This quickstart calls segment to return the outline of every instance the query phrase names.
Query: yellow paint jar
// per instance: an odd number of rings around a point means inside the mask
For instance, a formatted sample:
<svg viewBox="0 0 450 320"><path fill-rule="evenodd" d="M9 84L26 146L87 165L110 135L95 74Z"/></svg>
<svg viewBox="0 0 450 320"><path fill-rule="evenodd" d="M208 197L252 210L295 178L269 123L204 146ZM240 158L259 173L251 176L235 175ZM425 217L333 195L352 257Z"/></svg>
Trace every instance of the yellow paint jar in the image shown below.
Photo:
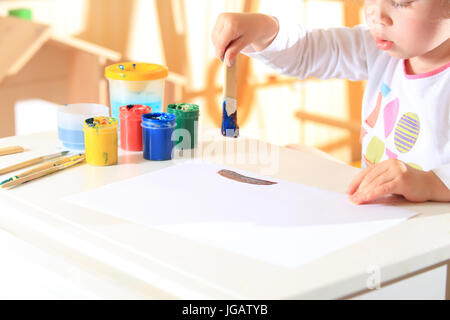
<svg viewBox="0 0 450 320"><path fill-rule="evenodd" d="M85 120L83 128L85 140L86 163L97 166L107 166L117 164L118 154L118 136L117 132L118 122L116 118L102 117L94 117Z"/></svg>

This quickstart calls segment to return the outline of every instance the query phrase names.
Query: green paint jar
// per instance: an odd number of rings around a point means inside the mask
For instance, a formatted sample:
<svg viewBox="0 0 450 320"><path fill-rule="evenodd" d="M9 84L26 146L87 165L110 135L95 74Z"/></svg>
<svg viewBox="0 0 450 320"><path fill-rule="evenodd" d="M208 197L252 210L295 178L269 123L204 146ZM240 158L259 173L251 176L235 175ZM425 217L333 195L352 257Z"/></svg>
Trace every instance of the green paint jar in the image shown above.
<svg viewBox="0 0 450 320"><path fill-rule="evenodd" d="M174 114L176 117L176 125L173 138L174 142L175 148L180 149L193 149L197 147L198 143L198 126L199 110L199 106L194 104L181 103L179 104L171 104L167 106L167 113Z"/></svg>
<svg viewBox="0 0 450 320"><path fill-rule="evenodd" d="M8 15L20 18L27 20L32 20L32 10L27 8L22 8L20 9L13 9L8 11Z"/></svg>

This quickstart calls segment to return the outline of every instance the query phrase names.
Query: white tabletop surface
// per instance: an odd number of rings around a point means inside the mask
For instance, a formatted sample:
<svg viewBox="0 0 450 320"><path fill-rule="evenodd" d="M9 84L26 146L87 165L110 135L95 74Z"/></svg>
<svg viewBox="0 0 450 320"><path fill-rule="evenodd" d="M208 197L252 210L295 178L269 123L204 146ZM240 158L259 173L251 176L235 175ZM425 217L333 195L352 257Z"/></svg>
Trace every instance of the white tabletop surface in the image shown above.
<svg viewBox="0 0 450 320"><path fill-rule="evenodd" d="M128 153L120 151L118 165L107 167L95 167L84 164L40 179L10 190L0 190L0 231L16 238L39 251L33 261L60 276L75 274L76 284L80 289L74 296L102 298L122 298L243 299L338 298L366 289L368 279L375 268L379 269L382 283L449 260L450 258L450 205L445 203L400 204L421 214L392 228L296 269L287 269L265 263L144 226L125 221L71 204L61 199L66 196L170 166L173 162L153 162L144 160L141 153ZM279 169L271 176L342 193L358 169L311 154L279 148ZM0 146L20 145L28 150L24 153L0 157L0 168L36 156L52 153L60 147L56 132L1 138ZM237 164L229 163L224 155L228 147L238 140L220 139L214 143L223 146L204 158L245 170L271 175L261 170L261 165L246 163Z"/></svg>

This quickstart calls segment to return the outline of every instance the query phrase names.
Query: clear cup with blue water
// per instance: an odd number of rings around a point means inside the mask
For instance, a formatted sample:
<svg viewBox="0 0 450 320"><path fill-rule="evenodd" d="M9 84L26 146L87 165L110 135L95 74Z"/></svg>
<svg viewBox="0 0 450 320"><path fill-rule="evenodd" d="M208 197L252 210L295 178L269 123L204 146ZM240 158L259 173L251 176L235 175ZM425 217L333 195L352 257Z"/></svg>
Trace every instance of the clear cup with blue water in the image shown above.
<svg viewBox="0 0 450 320"><path fill-rule="evenodd" d="M168 68L162 65L147 63L127 62L123 62L106 67L105 71L105 75L109 82L110 97L111 103L111 117L119 119L119 113L120 107L127 105L143 105L151 107L153 112L163 112L163 100L165 80L168 75Z"/></svg>
<svg viewBox="0 0 450 320"><path fill-rule="evenodd" d="M57 112L58 132L59 139L63 143L64 147L74 150L85 150L85 144L83 128L84 121L89 118L100 116L109 117L109 109L106 105L87 103L78 103L76 104L70 104L59 107Z"/></svg>

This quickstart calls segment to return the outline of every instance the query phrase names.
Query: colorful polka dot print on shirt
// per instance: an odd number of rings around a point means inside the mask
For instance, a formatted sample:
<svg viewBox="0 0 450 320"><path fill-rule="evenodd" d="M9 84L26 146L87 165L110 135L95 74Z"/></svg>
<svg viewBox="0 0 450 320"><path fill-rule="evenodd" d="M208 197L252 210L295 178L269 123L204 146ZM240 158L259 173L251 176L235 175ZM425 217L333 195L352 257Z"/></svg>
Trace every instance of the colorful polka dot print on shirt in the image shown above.
<svg viewBox="0 0 450 320"><path fill-rule="evenodd" d="M382 100L382 94L381 91L378 95L376 106L375 108L368 117L365 121L368 126L372 128L374 128L377 122L381 106Z"/></svg>
<svg viewBox="0 0 450 320"><path fill-rule="evenodd" d="M387 97L387 95L391 92L391 88L388 86L383 82L380 88L381 92L383 96L383 97Z"/></svg>
<svg viewBox="0 0 450 320"><path fill-rule="evenodd" d="M377 137L373 137L369 143L367 147L366 153L364 157L367 164L367 165L371 165L379 163L385 151L385 143Z"/></svg>
<svg viewBox="0 0 450 320"><path fill-rule="evenodd" d="M407 163L407 165L408 165L418 170L424 171L423 170L423 169L420 165L413 163Z"/></svg>
<svg viewBox="0 0 450 320"><path fill-rule="evenodd" d="M415 113L405 113L399 120L395 129L394 142L397 149L400 153L408 153L414 146L417 141L420 131L420 121L418 117Z"/></svg>
<svg viewBox="0 0 450 320"><path fill-rule="evenodd" d="M389 136L394 128L396 119L397 119L398 114L399 110L399 102L398 98L397 98L387 104L384 109L384 124L385 138L389 137Z"/></svg>
<svg viewBox="0 0 450 320"><path fill-rule="evenodd" d="M386 151L386 155L388 159L397 159L398 157L399 156L390 150L391 149L386 148L385 153Z"/></svg>

